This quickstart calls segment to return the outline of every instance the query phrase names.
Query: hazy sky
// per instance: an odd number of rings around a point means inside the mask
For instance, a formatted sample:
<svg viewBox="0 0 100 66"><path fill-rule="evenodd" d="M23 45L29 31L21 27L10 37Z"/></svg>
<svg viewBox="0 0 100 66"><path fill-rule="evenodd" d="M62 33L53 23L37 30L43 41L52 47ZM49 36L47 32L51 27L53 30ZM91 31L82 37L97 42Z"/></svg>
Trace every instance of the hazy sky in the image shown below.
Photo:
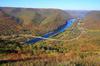
<svg viewBox="0 0 100 66"><path fill-rule="evenodd" d="M73 10L100 10L100 0L0 0L0 7L17 7L32 8L56 8L60 9Z"/></svg>

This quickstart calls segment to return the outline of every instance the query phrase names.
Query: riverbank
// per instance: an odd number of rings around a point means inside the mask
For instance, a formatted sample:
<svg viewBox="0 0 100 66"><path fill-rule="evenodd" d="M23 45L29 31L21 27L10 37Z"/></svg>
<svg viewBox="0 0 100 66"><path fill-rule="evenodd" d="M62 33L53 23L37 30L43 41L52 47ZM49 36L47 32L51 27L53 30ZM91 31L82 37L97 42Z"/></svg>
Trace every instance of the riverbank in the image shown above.
<svg viewBox="0 0 100 66"><path fill-rule="evenodd" d="M73 18L68 20L67 20L65 24L59 27L53 31L50 32L45 34L40 38L34 38L25 42L25 43L29 44L33 44L39 41L44 39L45 38L49 38L49 37L57 35L62 32L63 32L72 26L74 23L74 22L78 21L77 20ZM43 37L43 38L42 38L42 37Z"/></svg>
<svg viewBox="0 0 100 66"><path fill-rule="evenodd" d="M1 44L0 46L4 46L2 47L0 47L0 51L1 49L4 50L15 50L18 52L16 53L13 52L9 53L0 53L0 61L2 62L1 64L0 62L1 66L8 66L6 65L11 66L11 65L20 66L18 65L26 66L24 65L29 66L46 66L44 65L51 66L57 66L62 65L69 66L73 65L72 66L78 65L89 66L98 66L100 65L99 63L100 59L99 55L100 57L100 46L99 42L100 36L99 37L100 31L98 30L86 30L86 33L81 34L81 37L80 34L80 30L77 29L75 25L72 26L72 27L67 30L69 31L65 31L59 34L55 37L51 37L54 39L62 40L66 40L70 38L72 39L73 38L80 36L79 38L71 41L60 41L48 40L50 39L46 40L43 40L38 42L34 44L29 45L21 43L20 41L30 40L28 39L35 37L37 37L38 36L26 35L14 36L14 35L7 37L9 36L3 36L0 38L5 37L1 40L0 44ZM72 29L75 28L74 30ZM71 34L68 33L73 33Z"/></svg>

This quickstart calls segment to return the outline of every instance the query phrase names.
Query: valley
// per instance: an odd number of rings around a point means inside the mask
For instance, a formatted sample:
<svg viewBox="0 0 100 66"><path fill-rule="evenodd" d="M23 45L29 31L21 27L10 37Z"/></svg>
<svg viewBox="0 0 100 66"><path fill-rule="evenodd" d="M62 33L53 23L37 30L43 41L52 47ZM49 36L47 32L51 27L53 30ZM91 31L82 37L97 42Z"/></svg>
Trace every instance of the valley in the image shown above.
<svg viewBox="0 0 100 66"><path fill-rule="evenodd" d="M6 66L6 65L10 66L14 65L17 66L21 65L22 66L63 66L98 66L100 65L99 60L100 62L100 31L99 27L100 23L100 11L69 11L57 9L38 9L32 8L34 9L28 8L29 9L21 8L12 8L8 7L2 8L1 6L0 11L0 65ZM72 19L74 19L72 18L76 19L76 20L69 21ZM33 40L35 41L37 42L33 42Z"/></svg>

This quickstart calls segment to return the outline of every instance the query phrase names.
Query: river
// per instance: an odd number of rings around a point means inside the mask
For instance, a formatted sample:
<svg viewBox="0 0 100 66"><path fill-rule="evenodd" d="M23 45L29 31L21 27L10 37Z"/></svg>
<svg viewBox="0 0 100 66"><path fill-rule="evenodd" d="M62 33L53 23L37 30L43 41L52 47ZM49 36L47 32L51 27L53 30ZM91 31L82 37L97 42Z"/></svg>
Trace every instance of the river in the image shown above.
<svg viewBox="0 0 100 66"><path fill-rule="evenodd" d="M76 19L72 18L72 19L67 20L65 24L61 26L54 30L55 31L49 32L40 37L44 37L43 38L39 38L39 37L31 39L25 42L25 43L29 44L33 44L41 40L44 40L44 38L49 38L49 37L57 35L62 32L63 32L73 25L74 22L76 22Z"/></svg>

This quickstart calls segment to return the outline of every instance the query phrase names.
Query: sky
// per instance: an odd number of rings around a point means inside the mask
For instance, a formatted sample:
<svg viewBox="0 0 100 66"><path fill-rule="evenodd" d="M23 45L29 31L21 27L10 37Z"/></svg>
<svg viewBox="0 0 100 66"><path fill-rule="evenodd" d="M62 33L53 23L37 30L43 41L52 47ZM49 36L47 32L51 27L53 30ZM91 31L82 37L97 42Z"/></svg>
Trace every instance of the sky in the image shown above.
<svg viewBox="0 0 100 66"><path fill-rule="evenodd" d="M56 9L71 10L100 10L100 0L0 0L0 7L17 7L32 8L55 8L53 9L57 8Z"/></svg>

